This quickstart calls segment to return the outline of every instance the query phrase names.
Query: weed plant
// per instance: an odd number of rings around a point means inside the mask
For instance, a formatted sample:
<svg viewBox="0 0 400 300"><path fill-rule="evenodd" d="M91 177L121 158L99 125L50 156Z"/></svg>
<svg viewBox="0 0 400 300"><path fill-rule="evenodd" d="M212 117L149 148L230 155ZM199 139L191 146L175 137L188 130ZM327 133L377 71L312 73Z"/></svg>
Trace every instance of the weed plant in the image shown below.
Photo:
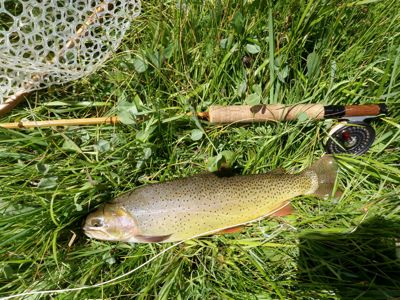
<svg viewBox="0 0 400 300"><path fill-rule="evenodd" d="M395 0L282 0L270 2L261 0L164 1L144 0L141 17L135 19L123 44L102 69L78 81L36 92L27 97L27 102L2 118L1 122L120 115L123 125L0 131L0 296L8 296L31 291L74 288L113 279L137 267L171 245L165 244L135 244L91 240L82 233L82 224L86 215L100 204L139 186L188 176L205 171L214 171L225 161L239 174L256 174L282 167L290 171L302 170L324 154L324 144L333 121L310 121L302 117L298 121L260 124L213 126L195 117L190 113L204 111L211 105L293 103L351 104L386 103L391 115L371 123L377 133L376 141L368 152L361 156L340 155L338 183L344 194L338 201L302 196L294 200L295 213L289 217L269 219L249 225L242 233L206 237L190 241L173 248L134 273L101 287L46 295L45 299L121 299L393 299L400 296L400 209L399 205L400 181L400 108L400 2ZM30 295L28 299L39 299L41 295Z"/></svg>

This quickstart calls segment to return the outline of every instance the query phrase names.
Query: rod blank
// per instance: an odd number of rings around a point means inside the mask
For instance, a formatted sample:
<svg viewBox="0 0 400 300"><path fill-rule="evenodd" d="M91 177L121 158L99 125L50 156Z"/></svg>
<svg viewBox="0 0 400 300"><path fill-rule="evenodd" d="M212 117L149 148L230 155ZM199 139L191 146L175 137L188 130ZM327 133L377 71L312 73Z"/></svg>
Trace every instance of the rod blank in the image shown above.
<svg viewBox="0 0 400 300"><path fill-rule="evenodd" d="M46 127L69 126L97 125L108 124L114 125L120 122L118 116L113 116L111 117L90 118L76 119L63 119L57 120L35 121L24 121L12 123L8 123L0 124L0 127L10 129L16 129L33 128Z"/></svg>
<svg viewBox="0 0 400 300"><path fill-rule="evenodd" d="M273 121L286 121L298 119L301 114L305 114L310 119L319 120L328 118L341 119L355 116L366 117L376 116L382 114L387 114L387 107L382 104L377 105L373 104L369 105L353 105L345 106L335 105L325 106L321 104L302 104L289 106L277 104L271 105L255 105L211 106L208 112L201 112L197 113L198 117L208 121L213 124L264 122ZM50 120L42 121L23 121L12 123L0 123L0 127L4 128L13 129L65 126L75 126L96 125L109 124L114 125L121 122L116 115L110 117L71 119Z"/></svg>

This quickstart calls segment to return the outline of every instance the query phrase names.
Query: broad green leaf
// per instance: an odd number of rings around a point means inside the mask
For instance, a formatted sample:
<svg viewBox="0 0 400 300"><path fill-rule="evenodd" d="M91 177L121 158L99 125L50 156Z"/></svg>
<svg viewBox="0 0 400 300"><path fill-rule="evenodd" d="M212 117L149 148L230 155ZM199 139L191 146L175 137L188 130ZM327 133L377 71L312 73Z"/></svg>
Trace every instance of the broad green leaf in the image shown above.
<svg viewBox="0 0 400 300"><path fill-rule="evenodd" d="M82 212L83 208L81 204L77 203L75 203L75 207L76 211L80 212L81 210Z"/></svg>
<svg viewBox="0 0 400 300"><path fill-rule="evenodd" d="M251 93L253 94L249 94L246 98L244 102L246 103L244 104L251 105L256 105L261 103L261 99L260 95L256 93Z"/></svg>
<svg viewBox="0 0 400 300"><path fill-rule="evenodd" d="M122 124L128 125L135 124L136 122L134 118L130 112L128 111L121 111L118 113L118 117Z"/></svg>
<svg viewBox="0 0 400 300"><path fill-rule="evenodd" d="M75 142L68 138L66 138L62 146L62 149L75 152L82 153L82 150L80 148Z"/></svg>
<svg viewBox="0 0 400 300"><path fill-rule="evenodd" d="M299 122L303 122L309 119L308 115L306 115L308 114L304 112L300 112L297 116L297 118Z"/></svg>
<svg viewBox="0 0 400 300"><path fill-rule="evenodd" d="M247 82L248 81L244 80L238 85L237 92L239 96L243 96L246 92L247 88Z"/></svg>
<svg viewBox="0 0 400 300"><path fill-rule="evenodd" d="M151 136L156 128L156 127L154 124L154 122L156 121L152 120L148 123L147 122L146 127L136 133L136 139L142 142L147 142L148 140Z"/></svg>
<svg viewBox="0 0 400 300"><path fill-rule="evenodd" d="M228 40L229 42L228 38L223 38L225 39L221 39L220 42L220 46L222 49L226 49L228 44Z"/></svg>
<svg viewBox="0 0 400 300"><path fill-rule="evenodd" d="M125 100L121 100L118 104L118 109L117 107L118 112L118 116L121 122L122 123L128 125L134 124L136 123L135 116L138 112L136 104L137 100L135 96L134 102L129 102Z"/></svg>
<svg viewBox="0 0 400 300"><path fill-rule="evenodd" d="M212 157L208 158L207 163L207 167L208 171L213 172L215 172L219 170L221 165L224 161L225 159L221 153L217 155Z"/></svg>
<svg viewBox="0 0 400 300"><path fill-rule="evenodd" d="M199 129L193 129L191 133L191 138L193 141L197 141L201 139L203 136L203 132Z"/></svg>
<svg viewBox="0 0 400 300"><path fill-rule="evenodd" d="M53 188L57 186L57 183L58 177L54 176L55 177L48 177L42 178L39 182L37 187L40 188L45 189L49 189Z"/></svg>
<svg viewBox="0 0 400 300"><path fill-rule="evenodd" d="M163 57L166 59L168 59L172 57L174 50L174 45L175 44L171 43L163 50Z"/></svg>
<svg viewBox="0 0 400 300"><path fill-rule="evenodd" d="M148 69L148 65L147 64L143 59L139 58L135 58L133 61L134 66L135 70L139 73L143 73L144 72Z"/></svg>
<svg viewBox="0 0 400 300"><path fill-rule="evenodd" d="M221 155L224 157L226 165L230 167L233 163L235 159L236 155L236 153L232 151L226 150L225 150L221 152Z"/></svg>
<svg viewBox="0 0 400 300"><path fill-rule="evenodd" d="M147 56L150 62L155 68L159 68L161 65L161 59L160 54L158 50L155 50L157 51L147 53Z"/></svg>
<svg viewBox="0 0 400 300"><path fill-rule="evenodd" d="M44 164L40 162L36 165L36 167L37 171L44 175L46 175L48 172L50 168L50 166L46 164Z"/></svg>
<svg viewBox="0 0 400 300"><path fill-rule="evenodd" d="M255 84L252 86L252 90L255 91L253 92L260 96L262 95L262 89L261 84Z"/></svg>
<svg viewBox="0 0 400 300"><path fill-rule="evenodd" d="M144 158L145 160L149 159L151 157L152 153L152 149L150 148L146 148L143 150Z"/></svg>
<svg viewBox="0 0 400 300"><path fill-rule="evenodd" d="M116 259L114 257L110 257L105 260L109 265L112 265L116 263Z"/></svg>
<svg viewBox="0 0 400 300"><path fill-rule="evenodd" d="M320 56L315 52L313 52L309 54L307 58L307 74L308 78L313 78L313 77L318 75L319 74L320 64Z"/></svg>
<svg viewBox="0 0 400 300"><path fill-rule="evenodd" d="M121 111L128 111L132 114L134 115L138 113L136 102L137 100L135 96L134 102L130 102L126 100L124 98L118 102L118 110ZM140 98L139 99L140 101Z"/></svg>
<svg viewBox="0 0 400 300"><path fill-rule="evenodd" d="M219 170L220 170L222 164L224 164L229 167L233 164L234 159L236 155L233 151L225 150L224 150L217 155L209 158L207 161L207 169L211 172L215 172Z"/></svg>
<svg viewBox="0 0 400 300"><path fill-rule="evenodd" d="M260 46L253 44L247 44L246 47L246 51L251 54L256 54L260 52L261 50Z"/></svg>
<svg viewBox="0 0 400 300"><path fill-rule="evenodd" d="M234 15L231 25L232 23L232 26L236 32L238 34L242 34L244 31L245 20L242 13L240 12L239 12Z"/></svg>
<svg viewBox="0 0 400 300"><path fill-rule="evenodd" d="M100 152L106 152L110 150L111 148L111 146L109 142L105 140L99 140L96 146L97 151Z"/></svg>
<svg viewBox="0 0 400 300"><path fill-rule="evenodd" d="M286 77L288 76L289 72L289 68L290 67L286 66L285 67L278 70L277 73L278 79L282 82L284 82Z"/></svg>

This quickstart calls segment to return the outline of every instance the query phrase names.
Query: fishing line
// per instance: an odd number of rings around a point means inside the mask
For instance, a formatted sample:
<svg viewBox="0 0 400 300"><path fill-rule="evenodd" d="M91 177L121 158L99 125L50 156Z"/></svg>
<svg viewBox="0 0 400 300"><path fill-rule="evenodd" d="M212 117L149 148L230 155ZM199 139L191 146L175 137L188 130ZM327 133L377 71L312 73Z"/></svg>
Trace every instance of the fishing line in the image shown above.
<svg viewBox="0 0 400 300"><path fill-rule="evenodd" d="M4 300L33 295L53 294L57 294L69 292L78 291L94 288L110 284L133 273L138 270L147 265L168 251L188 240L184 240L176 243L168 247L148 260L137 267L131 270L124 274L118 276L112 279L92 285L66 289L53 290L35 291L18 294L4 297L0 299L0 300Z"/></svg>
<svg viewBox="0 0 400 300"><path fill-rule="evenodd" d="M121 279L134 273L158 258L170 250L183 243L196 238L217 233L229 228L244 225L251 222L246 222L231 226L225 227L202 233L184 240L177 242L163 250L148 260L137 267L127 272L109 280L92 285L85 286L73 288L53 290L34 291L13 295L8 296L0 298L0 300L4 300L33 295L53 294L57 294L69 292L80 291L95 288L109 284L112 284ZM258 221L271 215L288 205L291 202L288 202L276 209L261 217L251 221L252 222Z"/></svg>

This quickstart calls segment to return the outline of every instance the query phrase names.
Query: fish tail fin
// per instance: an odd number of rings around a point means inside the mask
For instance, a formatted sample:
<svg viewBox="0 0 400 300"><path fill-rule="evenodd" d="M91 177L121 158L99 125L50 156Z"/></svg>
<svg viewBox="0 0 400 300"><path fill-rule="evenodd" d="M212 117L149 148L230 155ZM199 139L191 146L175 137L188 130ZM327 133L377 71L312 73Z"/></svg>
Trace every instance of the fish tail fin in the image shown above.
<svg viewBox="0 0 400 300"><path fill-rule="evenodd" d="M326 198L332 196L335 198L339 198L342 193L340 190L336 190L333 196L334 189L338 168L337 164L333 156L329 155L325 155L313 164L310 168L306 170L307 174L311 177L312 183L312 188L307 194L313 195L322 198Z"/></svg>

